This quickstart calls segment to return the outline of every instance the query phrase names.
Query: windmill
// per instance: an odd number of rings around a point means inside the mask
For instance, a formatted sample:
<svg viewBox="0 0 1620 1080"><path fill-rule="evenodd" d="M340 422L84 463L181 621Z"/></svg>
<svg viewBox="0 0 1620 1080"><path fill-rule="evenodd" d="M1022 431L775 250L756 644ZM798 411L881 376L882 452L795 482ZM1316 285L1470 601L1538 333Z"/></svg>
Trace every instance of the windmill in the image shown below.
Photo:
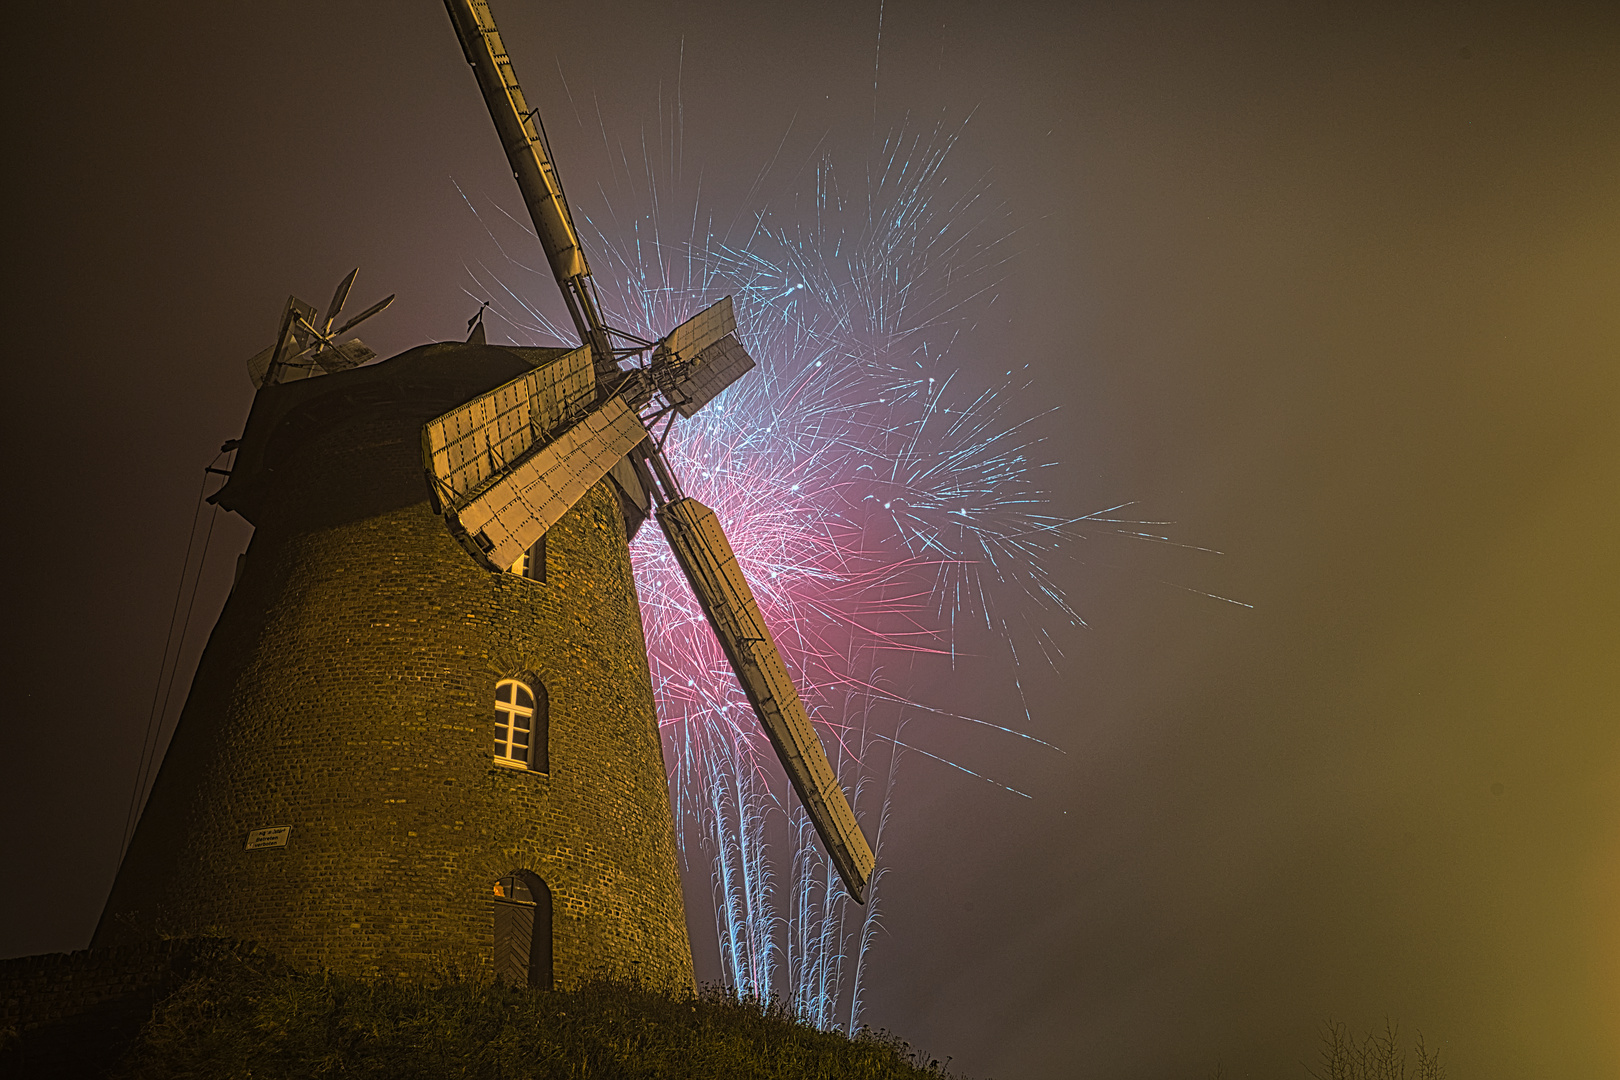
<svg viewBox="0 0 1620 1080"><path fill-rule="evenodd" d="M325 312L289 297L272 344L249 364L257 390L224 484L209 500L254 526L91 942L96 946L208 933L256 941L288 961L366 976L416 977L454 967L533 987L574 986L605 976L690 989L693 969L662 744L628 541L655 513L850 894L863 896L873 859L715 515L683 492L659 449L673 422L691 416L752 367L726 298L654 341L643 341L605 324L537 116L525 104L486 6L451 0L450 14L481 85L583 344L573 349L489 345L476 315L465 340L424 344L382 361L346 333L393 298L337 325L356 275L344 277Z"/></svg>
<svg viewBox="0 0 1620 1080"><path fill-rule="evenodd" d="M582 346L430 421L423 427L423 462L447 526L471 558L492 571L510 568L597 482L609 475L643 515L652 506L661 529L850 896L862 903L875 860L812 725L777 646L714 512L683 492L661 449L677 416L690 418L755 365L738 339L732 300L727 296L652 343L611 327L602 315L585 252L579 240L537 109L528 106L486 0L446 0L446 7L485 101Z"/></svg>
<svg viewBox="0 0 1620 1080"><path fill-rule="evenodd" d="M387 308L398 294L392 294L350 319L334 331L331 326L343 309L358 272L358 267L339 282L324 317L317 323L315 308L294 296L288 296L274 343L247 361L248 372L255 388L310 377L317 369L329 373L360 366L378 355L357 337L340 343L337 339L354 327Z"/></svg>

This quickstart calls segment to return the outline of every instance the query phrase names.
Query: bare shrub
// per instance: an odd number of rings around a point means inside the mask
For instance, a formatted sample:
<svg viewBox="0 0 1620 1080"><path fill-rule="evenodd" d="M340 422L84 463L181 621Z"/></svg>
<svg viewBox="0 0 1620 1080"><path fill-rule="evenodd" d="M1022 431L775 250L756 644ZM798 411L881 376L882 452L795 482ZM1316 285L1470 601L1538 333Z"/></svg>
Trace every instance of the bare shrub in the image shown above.
<svg viewBox="0 0 1620 1080"><path fill-rule="evenodd" d="M1400 1045L1398 1026L1387 1019L1384 1034L1368 1032L1358 1040L1343 1023L1328 1023L1323 1026L1320 1069L1307 1067L1308 1074L1316 1080L1445 1080L1438 1050L1429 1052L1420 1032L1415 1041L1415 1069L1408 1077L1408 1051Z"/></svg>

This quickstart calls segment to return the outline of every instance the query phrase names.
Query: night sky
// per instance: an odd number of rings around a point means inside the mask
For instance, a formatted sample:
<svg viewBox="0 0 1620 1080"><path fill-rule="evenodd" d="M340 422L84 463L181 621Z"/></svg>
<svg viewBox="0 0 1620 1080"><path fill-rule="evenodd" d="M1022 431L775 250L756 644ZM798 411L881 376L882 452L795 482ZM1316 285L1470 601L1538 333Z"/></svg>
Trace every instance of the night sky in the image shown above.
<svg viewBox="0 0 1620 1080"><path fill-rule="evenodd" d="M870 960L867 1018L975 1076L1017 1077L1302 1076L1321 1020L1420 1029L1458 1077L1609 1080L1620 1063L1620 8L1576 5L1170 5L505 3L494 10L577 202L613 194L603 145L658 143L679 94L683 180L717 208L792 197L820 152L857 177L876 136L902 125L961 128L950 172L989 183L1013 257L955 360L979 384L1028 363L1027 411L1059 406L1040 422L1055 505L1079 513L1129 501L1186 547L1099 538L1057 573L1089 626L1055 629L1067 659L1024 668L1031 717L969 655L941 693L1060 748L936 725L927 743L1032 794L1024 800L916 756L905 761L885 851L884 932ZM400 299L361 332L381 354L466 335L471 266L491 249L457 190L523 212L481 99L439 2L30 5L7 34L7 420L14 459L6 542L5 711L0 734L0 956L84 948L109 890L201 469L240 428L253 395L243 363L270 340L289 291L322 307L340 276L361 267L351 309L394 291ZM171 718L250 529L221 514L198 595ZM690 903L701 976L715 977L705 906Z"/></svg>

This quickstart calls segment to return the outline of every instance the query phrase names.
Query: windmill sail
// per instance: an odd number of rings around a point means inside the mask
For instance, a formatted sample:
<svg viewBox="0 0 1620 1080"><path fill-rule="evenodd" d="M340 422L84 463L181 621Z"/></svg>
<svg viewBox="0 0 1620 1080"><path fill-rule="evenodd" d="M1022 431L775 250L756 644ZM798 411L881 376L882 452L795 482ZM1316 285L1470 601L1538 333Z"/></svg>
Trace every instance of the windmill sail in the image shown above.
<svg viewBox="0 0 1620 1080"><path fill-rule="evenodd" d="M276 342L247 361L249 376L255 388L307 378L321 371L332 373L363 365L378 355L357 338L341 343L334 340L350 329L388 307L396 297L392 294L348 321L336 331L331 331L331 325L342 310L358 272L358 267L340 281L323 319L317 321L315 308L294 296L290 296L284 309Z"/></svg>
<svg viewBox="0 0 1620 1080"><path fill-rule="evenodd" d="M735 336L730 334L701 352L692 366L693 371L668 388L667 395L683 418L690 418L739 378L755 367L755 362Z"/></svg>
<svg viewBox="0 0 1620 1080"><path fill-rule="evenodd" d="M683 417L689 418L756 364L735 336L736 325L732 297L726 296L671 331L658 345L651 358L649 369L652 379Z"/></svg>
<svg viewBox="0 0 1620 1080"><path fill-rule="evenodd" d="M426 464L445 503L457 506L506 465L522 457L536 441L544 441L584 416L595 399L596 389L589 349L581 346L431 421L424 431Z"/></svg>
<svg viewBox="0 0 1620 1080"><path fill-rule="evenodd" d="M274 343L248 361L249 375L256 389L268 383L274 384L307 377L311 373L309 364L289 364L302 351L306 344L298 334L299 321L315 318L315 309L294 296L289 296L282 315L279 329Z"/></svg>
<svg viewBox="0 0 1620 1080"><path fill-rule="evenodd" d="M530 108L517 81L513 66L486 0L444 0L466 58L471 65L540 241L581 339L594 347L597 370L605 377L617 372L605 324L595 303L590 282L591 273L571 217L558 173L551 159L537 110Z"/></svg>
<svg viewBox="0 0 1620 1080"><path fill-rule="evenodd" d="M463 530L494 568L511 566L598 481L607 475L617 461L648 436L644 426L620 397L613 397L550 443L498 475L494 483L454 512Z"/></svg>
<svg viewBox="0 0 1620 1080"><path fill-rule="evenodd" d="M389 296L373 305L358 315L348 320L340 327L336 331L332 332L332 336L339 336L344 333L387 308L393 302L397 294L390 294Z"/></svg>
<svg viewBox="0 0 1620 1080"><path fill-rule="evenodd" d="M656 368L666 364L690 363L705 349L735 331L736 325L732 298L728 295L679 325L660 342L653 354L651 364Z"/></svg>
<svg viewBox="0 0 1620 1080"><path fill-rule="evenodd" d="M322 345L308 354L313 362L330 374L362 365L377 357L377 353L364 344L359 338L353 338L348 341L340 344L333 348Z"/></svg>
<svg viewBox="0 0 1620 1080"><path fill-rule="evenodd" d="M470 552L493 569L509 567L628 452L647 437L644 426L620 396L595 404L595 385L590 348L581 347L426 424L423 433L423 460L447 515Z"/></svg>
<svg viewBox="0 0 1620 1080"><path fill-rule="evenodd" d="M319 330L323 334L330 334L332 325L336 318L341 312L358 273L358 267L353 270L340 282L335 291Z"/></svg>
<svg viewBox="0 0 1620 1080"><path fill-rule="evenodd" d="M853 899L861 903L874 867L874 857L808 717L790 675L731 548L712 510L690 498L682 498L660 507L657 517L675 554L826 849Z"/></svg>
<svg viewBox="0 0 1620 1080"><path fill-rule="evenodd" d="M571 317L590 353L605 401L559 434L504 421L502 402L480 400L431 422L424 431L424 455L430 476L444 501L447 521L469 552L493 570L509 565L595 482L615 468L620 487L641 486L643 495L661 491L666 500L657 513L661 526L850 894L861 903L875 864L873 857L713 511L681 495L658 445L650 441L635 410L658 392L683 416L690 417L755 365L735 335L736 320L729 296L680 325L656 346L647 366L627 373L620 369L590 283L590 274L538 116L523 96L486 0L444 0L456 33L475 75ZM627 450L642 447L628 464L619 464Z"/></svg>

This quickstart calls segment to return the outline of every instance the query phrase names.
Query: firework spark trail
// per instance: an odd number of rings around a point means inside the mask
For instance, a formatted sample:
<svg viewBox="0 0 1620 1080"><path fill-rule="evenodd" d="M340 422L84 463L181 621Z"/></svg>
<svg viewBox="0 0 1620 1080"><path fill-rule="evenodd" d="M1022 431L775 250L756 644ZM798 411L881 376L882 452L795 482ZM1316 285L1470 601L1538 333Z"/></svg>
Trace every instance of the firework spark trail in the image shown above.
<svg viewBox="0 0 1620 1080"><path fill-rule="evenodd" d="M1027 739L1013 728L928 707L884 672L896 654L954 661L965 618L1003 638L1015 686L1021 655L1015 625L1027 626L1048 662L1059 656L1051 623L1081 624L1051 570L1062 547L1092 531L1131 532L1148 524L1112 517L1121 507L1082 516L1057 515L1039 484L1033 418L1017 411L1029 384L1009 369L1000 384L967 391L949 359L1001 277L1013 234L984 181L953 184L944 167L962 128L898 132L885 139L858 195L843 191L829 160L817 161L806 215L741 207L732 221L753 220L744 242L717 237L699 201L673 215L644 140L639 170L621 146L611 165L629 200L599 190L599 213L580 208L612 323L651 340L721 295L733 294L742 337L759 366L695 417L676 426L664 449L689 493L716 510L879 857L869 902L856 921L802 809L789 796L772 752L675 560L656 530L643 530L632 549L683 852L690 861L689 824L712 860L717 938L725 977L744 993L788 997L794 1008L823 1027L858 1026L866 961L878 930L883 837L899 762L908 750L1023 794L927 746L932 731L901 739L907 718L967 721ZM573 339L482 264L469 274L498 315L525 333ZM768 836L775 819L790 846L783 913Z"/></svg>

